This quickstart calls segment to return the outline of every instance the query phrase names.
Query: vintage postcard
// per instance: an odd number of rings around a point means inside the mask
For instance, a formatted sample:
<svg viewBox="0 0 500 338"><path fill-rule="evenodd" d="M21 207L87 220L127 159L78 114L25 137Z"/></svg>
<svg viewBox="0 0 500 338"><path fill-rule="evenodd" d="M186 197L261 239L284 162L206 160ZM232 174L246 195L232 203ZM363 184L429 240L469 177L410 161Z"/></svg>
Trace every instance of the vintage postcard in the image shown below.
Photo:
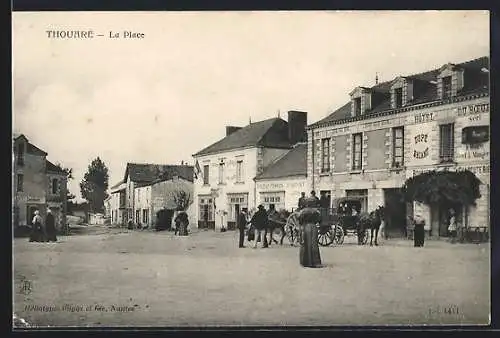
<svg viewBox="0 0 500 338"><path fill-rule="evenodd" d="M490 33L489 11L287 11L165 12L13 12L13 124L12 129L13 329L32 329L108 327L259 327L411 325L490 325Z"/></svg>

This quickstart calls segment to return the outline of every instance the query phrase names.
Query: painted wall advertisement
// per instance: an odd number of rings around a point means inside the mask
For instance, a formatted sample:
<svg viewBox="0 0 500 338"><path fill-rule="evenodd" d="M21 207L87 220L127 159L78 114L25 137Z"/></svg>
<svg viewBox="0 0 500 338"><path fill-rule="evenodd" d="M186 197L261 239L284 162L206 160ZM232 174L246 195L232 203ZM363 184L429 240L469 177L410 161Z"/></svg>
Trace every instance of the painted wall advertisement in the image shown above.
<svg viewBox="0 0 500 338"><path fill-rule="evenodd" d="M432 127L432 123L423 123L412 125L407 127L407 131L409 139L409 146L410 152L408 161L410 165L431 165L432 163L431 151Z"/></svg>

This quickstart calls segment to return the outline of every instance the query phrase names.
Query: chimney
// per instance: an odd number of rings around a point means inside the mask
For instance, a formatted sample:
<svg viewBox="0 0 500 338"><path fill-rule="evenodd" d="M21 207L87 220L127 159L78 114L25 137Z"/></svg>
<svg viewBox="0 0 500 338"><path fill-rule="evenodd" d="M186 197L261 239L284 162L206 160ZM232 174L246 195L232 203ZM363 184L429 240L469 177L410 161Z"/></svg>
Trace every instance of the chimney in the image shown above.
<svg viewBox="0 0 500 338"><path fill-rule="evenodd" d="M233 133L241 129L241 127L231 126L226 126L226 136L228 136Z"/></svg>
<svg viewBox="0 0 500 338"><path fill-rule="evenodd" d="M307 141L306 126L307 128L307 112L295 111L288 111L288 136L291 143L294 144Z"/></svg>

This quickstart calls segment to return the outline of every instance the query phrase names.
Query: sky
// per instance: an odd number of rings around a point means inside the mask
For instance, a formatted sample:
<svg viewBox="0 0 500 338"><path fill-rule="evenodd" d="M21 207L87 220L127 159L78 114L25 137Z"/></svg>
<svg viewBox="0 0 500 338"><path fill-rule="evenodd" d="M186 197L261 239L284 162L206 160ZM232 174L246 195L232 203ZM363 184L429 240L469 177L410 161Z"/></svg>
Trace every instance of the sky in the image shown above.
<svg viewBox="0 0 500 338"><path fill-rule="evenodd" d="M489 55L489 13L485 11L424 11L282 12L13 12L13 131L25 134L31 142L47 152L50 161L72 168L74 177L67 186L81 200L79 184L91 161L99 155L109 169L111 186L123 179L126 162L168 164L193 163L192 154L224 137L226 125L245 126L250 122L280 116L285 119L287 110L308 111L308 123L314 123L349 101L348 93L357 86L374 86L376 73L380 82L437 68L449 62L458 63ZM49 39L46 30L90 30L105 36L92 39ZM110 31L123 35L124 31L144 33L144 39L109 39Z"/></svg>

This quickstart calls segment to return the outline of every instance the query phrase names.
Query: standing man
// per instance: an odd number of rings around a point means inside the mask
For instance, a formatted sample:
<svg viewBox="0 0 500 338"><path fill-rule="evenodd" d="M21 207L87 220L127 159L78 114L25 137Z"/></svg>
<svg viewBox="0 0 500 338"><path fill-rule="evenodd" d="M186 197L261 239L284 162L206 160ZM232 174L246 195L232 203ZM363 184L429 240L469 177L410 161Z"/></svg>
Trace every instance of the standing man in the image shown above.
<svg viewBox="0 0 500 338"><path fill-rule="evenodd" d="M311 196L310 198L315 201L312 203L313 207L318 208L320 207L320 201L318 197L317 198L316 193L313 189L313 191L311 191Z"/></svg>
<svg viewBox="0 0 500 338"><path fill-rule="evenodd" d="M46 223L47 240L50 241L57 242L56 231L55 223L55 219L51 211L51 209L48 209L45 223Z"/></svg>
<svg viewBox="0 0 500 338"><path fill-rule="evenodd" d="M265 248L268 246L266 241L267 233L267 226L268 216L266 211L263 205L259 205L257 212L253 216L251 222L255 228L255 239L254 248L258 248L257 247L258 238L260 237L262 242L262 247Z"/></svg>
<svg viewBox="0 0 500 338"><path fill-rule="evenodd" d="M239 248L244 248L244 234L247 222L247 209L245 208L243 208L238 217L239 238Z"/></svg>

